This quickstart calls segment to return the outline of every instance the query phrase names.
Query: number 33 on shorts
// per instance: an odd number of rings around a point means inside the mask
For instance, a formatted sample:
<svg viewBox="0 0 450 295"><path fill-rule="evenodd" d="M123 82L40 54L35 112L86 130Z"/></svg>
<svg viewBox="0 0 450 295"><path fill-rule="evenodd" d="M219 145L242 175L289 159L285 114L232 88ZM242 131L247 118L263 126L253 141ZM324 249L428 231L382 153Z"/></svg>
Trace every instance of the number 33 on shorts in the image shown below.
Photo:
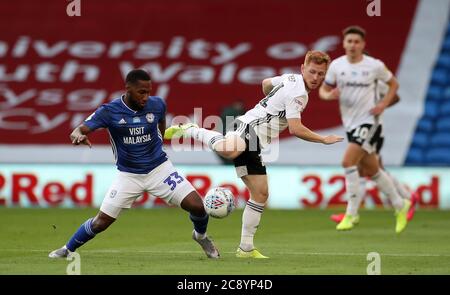
<svg viewBox="0 0 450 295"><path fill-rule="evenodd" d="M184 181L184 178L177 173L179 172L174 172L170 174L163 182L170 186L170 190L172 191L176 188L177 184L179 184Z"/></svg>

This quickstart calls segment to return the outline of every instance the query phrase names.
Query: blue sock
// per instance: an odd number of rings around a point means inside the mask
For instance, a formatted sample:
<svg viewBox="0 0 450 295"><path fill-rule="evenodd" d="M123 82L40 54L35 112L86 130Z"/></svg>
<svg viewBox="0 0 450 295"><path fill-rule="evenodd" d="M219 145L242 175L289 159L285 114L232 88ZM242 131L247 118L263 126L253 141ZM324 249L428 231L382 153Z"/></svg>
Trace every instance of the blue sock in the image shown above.
<svg viewBox="0 0 450 295"><path fill-rule="evenodd" d="M89 218L86 222L82 224L69 241L66 245L67 249L73 252L78 248L88 241L95 237L96 233L92 230L92 223L94 218Z"/></svg>
<svg viewBox="0 0 450 295"><path fill-rule="evenodd" d="M201 217L190 214L190 220L193 222L195 231L200 234L202 234L202 235L206 233L209 217L209 215L205 213L205 215Z"/></svg>

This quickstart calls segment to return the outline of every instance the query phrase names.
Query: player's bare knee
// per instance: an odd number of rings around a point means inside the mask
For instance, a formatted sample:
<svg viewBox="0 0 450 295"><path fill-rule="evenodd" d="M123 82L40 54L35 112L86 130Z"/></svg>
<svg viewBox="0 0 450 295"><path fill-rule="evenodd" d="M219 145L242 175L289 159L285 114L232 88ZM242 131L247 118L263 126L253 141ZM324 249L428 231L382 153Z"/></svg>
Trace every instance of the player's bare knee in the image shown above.
<svg viewBox="0 0 450 295"><path fill-rule="evenodd" d="M233 133L228 133L225 137L225 139L223 149L225 152L230 153L233 155L237 153L238 154L243 152L246 148L246 144L244 140L238 135Z"/></svg>
<svg viewBox="0 0 450 295"><path fill-rule="evenodd" d="M238 151L224 151L220 153L221 156L227 159L232 160L238 157L242 152Z"/></svg>
<svg viewBox="0 0 450 295"><path fill-rule="evenodd" d="M221 156L226 159L232 160L239 156L242 152L244 152L246 148L246 144L244 140L238 135L234 133L230 132L232 133L227 133L226 137L225 135L225 140L219 142L214 146L214 150Z"/></svg>
<svg viewBox="0 0 450 295"><path fill-rule="evenodd" d="M259 192L252 194L251 199L259 203L265 203L268 199L269 195L268 191L259 191Z"/></svg>
<svg viewBox="0 0 450 295"><path fill-rule="evenodd" d="M374 155L372 154L363 158L362 163L361 163L365 172L366 176L371 177L372 177L377 174L380 169L378 158Z"/></svg>

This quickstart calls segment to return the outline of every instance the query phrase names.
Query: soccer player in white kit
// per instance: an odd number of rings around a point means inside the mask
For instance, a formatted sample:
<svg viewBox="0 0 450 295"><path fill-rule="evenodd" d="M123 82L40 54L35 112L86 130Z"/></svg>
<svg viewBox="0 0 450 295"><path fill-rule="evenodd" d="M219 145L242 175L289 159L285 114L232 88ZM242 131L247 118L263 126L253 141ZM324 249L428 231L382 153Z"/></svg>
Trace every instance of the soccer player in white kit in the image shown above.
<svg viewBox="0 0 450 295"><path fill-rule="evenodd" d="M405 185L401 183L394 177L388 173L392 180L400 196L405 199L410 199L412 203L407 215L407 220L410 221L414 217L415 209L415 204L418 198L415 192L408 189ZM356 217L352 220L354 224L359 223L359 218L358 209L365 195L366 179L367 174L362 166L358 164L358 168L360 176L360 194L356 197L358 198L358 202L354 213ZM389 90L389 86L384 82L378 79L376 86L378 90L380 98L384 97ZM386 171L384 167L380 153L384 141L384 137L381 137L378 143L376 148L376 152L378 156L380 168ZM345 217L345 212L340 214L332 214L330 218L333 221L339 224ZM396 94L391 102L388 106L388 108L396 104L400 101L400 97ZM368 52L364 54L369 55Z"/></svg>
<svg viewBox="0 0 450 295"><path fill-rule="evenodd" d="M359 218L357 214L361 193L360 178L358 167L366 172L367 176L371 177L381 191L388 196L396 212L396 233L402 232L407 224L407 214L411 206L411 201L407 199L402 199L397 191L391 178L380 168L376 151L382 140L382 120L381 115L386 107L390 105L398 88L398 83L396 79L380 60L364 55L365 39L365 30L357 26L350 26L343 31L344 38L343 44L346 54L336 59L331 63L324 82L319 91L320 97L325 100L339 99L340 109L342 120L347 132L347 136L349 143L343 158L342 165L345 169L346 187L349 198L345 216L337 226L336 230L348 230L354 227ZM377 87L377 80L384 81L390 88L381 100L379 94Z"/></svg>
<svg viewBox="0 0 450 295"><path fill-rule="evenodd" d="M301 67L301 74L287 74L263 80L262 85L263 91L266 96L253 108L235 120L231 131L227 132L225 136L218 132L201 128L191 123L182 125L172 126L165 131L165 138L169 139L183 136L193 138L207 144L210 148L221 156L233 160L236 168L237 176L241 178L251 193L243 213L242 224L241 241L236 253L238 258L267 258L254 247L254 237L262 215L268 196L268 184L265 166L261 159L261 151L272 139L277 137L284 129L289 128L289 132L293 135L304 140L325 144L332 144L342 141L342 137L334 135L322 136L312 131L301 123L301 114L304 110L308 102L308 93L319 87L324 79L329 64L331 60L327 54L319 51L309 51L306 55L304 63Z"/></svg>

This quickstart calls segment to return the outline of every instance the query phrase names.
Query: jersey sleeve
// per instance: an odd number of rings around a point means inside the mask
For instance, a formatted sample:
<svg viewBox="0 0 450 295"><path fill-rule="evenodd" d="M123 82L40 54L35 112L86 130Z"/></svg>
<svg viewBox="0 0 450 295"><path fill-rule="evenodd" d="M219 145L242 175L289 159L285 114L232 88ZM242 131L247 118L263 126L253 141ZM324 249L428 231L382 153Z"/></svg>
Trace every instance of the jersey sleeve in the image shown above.
<svg viewBox="0 0 450 295"><path fill-rule="evenodd" d="M282 82L283 76L274 76L276 77L272 77L271 80L272 86L275 86L281 83Z"/></svg>
<svg viewBox="0 0 450 295"><path fill-rule="evenodd" d="M326 74L324 83L330 86L336 86L336 77L335 64L336 63L332 62L329 67Z"/></svg>
<svg viewBox="0 0 450 295"><path fill-rule="evenodd" d="M299 96L297 97L289 98L287 102L286 103L286 119L300 118L303 111L306 106L307 102L307 97L305 96Z"/></svg>
<svg viewBox="0 0 450 295"><path fill-rule="evenodd" d="M93 113L87 118L85 120L83 124L87 126L90 130L95 130L99 128L107 128L108 126L108 111L105 106L101 106Z"/></svg>
<svg viewBox="0 0 450 295"><path fill-rule="evenodd" d="M378 79L385 82L389 81L393 76L392 72L386 67L384 63L379 60L377 60L376 75L376 79Z"/></svg>

